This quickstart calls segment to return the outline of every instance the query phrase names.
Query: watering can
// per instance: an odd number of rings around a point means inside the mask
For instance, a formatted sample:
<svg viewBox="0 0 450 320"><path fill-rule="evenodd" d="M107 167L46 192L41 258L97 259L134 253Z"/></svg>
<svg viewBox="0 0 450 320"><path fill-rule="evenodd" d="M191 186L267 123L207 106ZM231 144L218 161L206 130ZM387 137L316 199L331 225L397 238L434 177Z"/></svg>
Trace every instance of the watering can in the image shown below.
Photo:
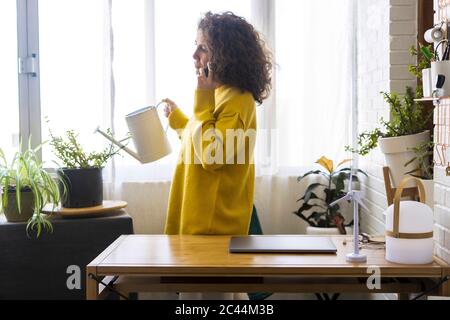
<svg viewBox="0 0 450 320"><path fill-rule="evenodd" d="M172 150L166 134L168 126L164 129L161 123L157 110L158 108L163 102L161 102L155 106L146 107L131 113L126 116L127 125L136 150L134 151L125 146L122 142L130 138L118 141L98 128L94 131L99 133L114 144L129 154L143 164L156 161L170 154Z"/></svg>

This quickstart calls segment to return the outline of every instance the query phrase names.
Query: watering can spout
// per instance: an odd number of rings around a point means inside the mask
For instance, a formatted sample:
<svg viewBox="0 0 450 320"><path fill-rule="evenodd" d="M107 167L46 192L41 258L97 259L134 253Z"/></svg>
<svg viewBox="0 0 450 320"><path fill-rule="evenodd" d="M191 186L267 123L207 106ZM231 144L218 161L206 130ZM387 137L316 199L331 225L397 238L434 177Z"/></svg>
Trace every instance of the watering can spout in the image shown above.
<svg viewBox="0 0 450 320"><path fill-rule="evenodd" d="M116 140L111 136L106 133L99 128L101 127L97 127L94 133L99 133L108 140L112 143L119 147L119 148L123 150L140 162L143 163L144 163L141 159L137 153L127 147L119 141Z"/></svg>

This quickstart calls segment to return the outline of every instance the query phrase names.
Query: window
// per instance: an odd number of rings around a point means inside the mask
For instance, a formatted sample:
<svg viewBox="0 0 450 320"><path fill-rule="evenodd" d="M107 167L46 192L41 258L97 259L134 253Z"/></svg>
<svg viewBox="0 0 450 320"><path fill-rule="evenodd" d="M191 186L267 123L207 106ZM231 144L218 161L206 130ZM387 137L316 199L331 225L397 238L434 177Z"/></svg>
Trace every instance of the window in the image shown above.
<svg viewBox="0 0 450 320"><path fill-rule="evenodd" d="M292 1L281 0L276 2L275 33L278 66L276 83L277 95L277 123L279 140L278 153L279 165L284 167L309 166L324 155L338 162L348 156L344 149L344 145L351 145L351 126L353 78L352 74L354 57L353 52L352 30L353 0Z"/></svg>
<svg viewBox="0 0 450 320"><path fill-rule="evenodd" d="M104 1L79 0L75 1L69 0L39 0L39 25L40 71L41 107L42 141L49 140L49 128L57 135L64 134L66 130L72 129L80 134L79 139L83 145L88 145L90 150L103 147L104 141L101 137L93 134L96 127L103 124L105 103L104 98L106 89L104 72L107 67L104 63L105 59ZM56 160L51 151L51 146L48 144L43 147L43 159L49 164L53 163L49 160Z"/></svg>
<svg viewBox="0 0 450 320"><path fill-rule="evenodd" d="M4 151L8 159L16 149L17 151L19 136L19 101L17 56L18 58L17 46L17 16L16 1L0 1L0 37L2 44L2 48L0 51L0 86L1 90L0 99L0 148Z"/></svg>

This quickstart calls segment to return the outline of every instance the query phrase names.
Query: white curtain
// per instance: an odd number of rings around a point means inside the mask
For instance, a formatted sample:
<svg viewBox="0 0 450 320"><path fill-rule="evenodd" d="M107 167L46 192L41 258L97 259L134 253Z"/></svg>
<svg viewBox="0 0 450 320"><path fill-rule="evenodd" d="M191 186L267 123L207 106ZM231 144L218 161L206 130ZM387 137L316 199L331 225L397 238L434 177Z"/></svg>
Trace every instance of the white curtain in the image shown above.
<svg viewBox="0 0 450 320"><path fill-rule="evenodd" d="M293 1L285 0L211 0L193 1L171 0L105 0L105 56L109 60L105 80L105 125L109 124L119 139L127 133L125 115L144 106L153 105L167 97L175 101L186 114L191 115L195 85L192 56L198 19L208 10L215 12L230 10L252 22L264 35L268 45L272 48L276 62L272 96L263 105L258 107L257 176L255 192L255 204L266 233L302 233L306 225L293 214L305 185L298 184L296 178L312 166L315 161L323 155L338 161L345 157L344 146L351 143L352 51L352 0ZM114 159L105 172L106 197L121 198L127 201L138 233L160 233L163 229L171 178L179 149L179 140L174 132L169 132L169 139L174 150L172 155L152 164L142 165L126 155Z"/></svg>

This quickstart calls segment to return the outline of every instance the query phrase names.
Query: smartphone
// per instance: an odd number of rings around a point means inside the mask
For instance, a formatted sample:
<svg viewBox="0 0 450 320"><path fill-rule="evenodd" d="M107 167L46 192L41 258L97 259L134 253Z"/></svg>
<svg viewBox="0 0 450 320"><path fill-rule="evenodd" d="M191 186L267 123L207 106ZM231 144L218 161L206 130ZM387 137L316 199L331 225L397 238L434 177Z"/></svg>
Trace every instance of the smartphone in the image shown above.
<svg viewBox="0 0 450 320"><path fill-rule="evenodd" d="M209 74L209 69L210 68L206 67L203 69L205 77L208 78Z"/></svg>

